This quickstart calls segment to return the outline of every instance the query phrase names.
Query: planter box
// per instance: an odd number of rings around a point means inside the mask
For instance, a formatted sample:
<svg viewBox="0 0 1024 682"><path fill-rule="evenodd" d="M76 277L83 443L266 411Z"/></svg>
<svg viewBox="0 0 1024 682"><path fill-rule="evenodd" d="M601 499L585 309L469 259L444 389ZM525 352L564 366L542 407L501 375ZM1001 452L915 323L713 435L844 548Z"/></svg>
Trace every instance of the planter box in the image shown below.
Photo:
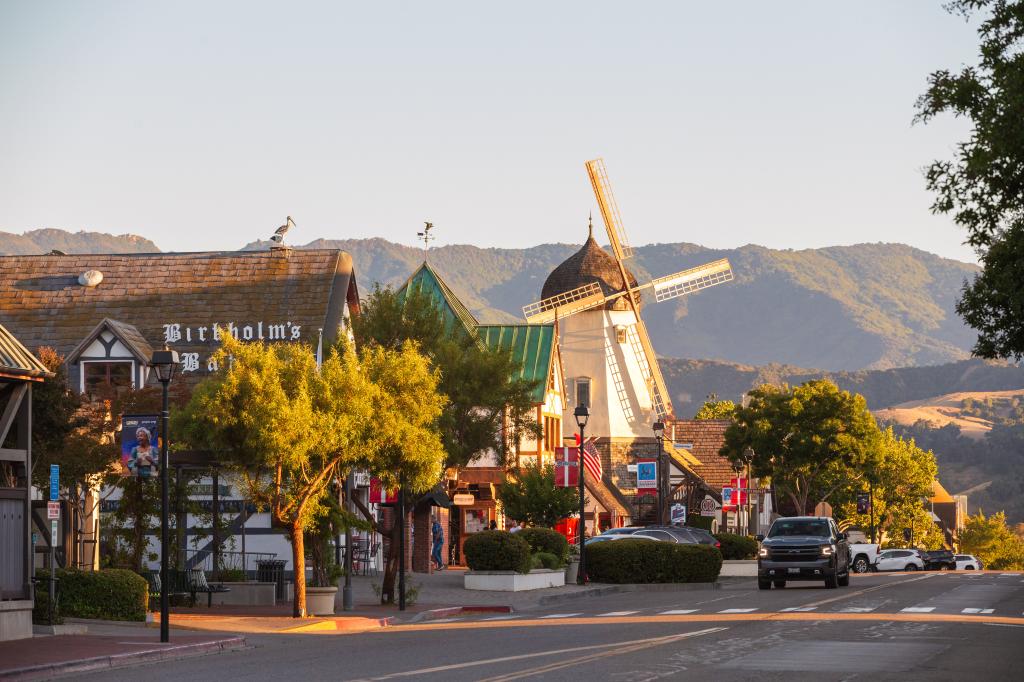
<svg viewBox="0 0 1024 682"><path fill-rule="evenodd" d="M464 577L464 588L471 590L504 591L514 592L565 586L565 570L536 569L527 574L518 573L513 571L468 571Z"/></svg>
<svg viewBox="0 0 1024 682"><path fill-rule="evenodd" d="M28 638L33 636L32 612L33 606L33 600L12 600L10 601L0 601L0 641L4 641Z"/></svg>
<svg viewBox="0 0 1024 682"><path fill-rule="evenodd" d="M724 560L719 577L757 577L757 560Z"/></svg>
<svg viewBox="0 0 1024 682"><path fill-rule="evenodd" d="M329 587L316 587L306 586L306 608L308 613L312 615L333 615L335 612L335 601L338 588L333 586Z"/></svg>
<svg viewBox="0 0 1024 682"><path fill-rule="evenodd" d="M275 602L275 594L276 584L272 582L224 582L223 585L230 588L230 592L222 593L213 593L212 598L212 604L219 605L264 606L273 606Z"/></svg>

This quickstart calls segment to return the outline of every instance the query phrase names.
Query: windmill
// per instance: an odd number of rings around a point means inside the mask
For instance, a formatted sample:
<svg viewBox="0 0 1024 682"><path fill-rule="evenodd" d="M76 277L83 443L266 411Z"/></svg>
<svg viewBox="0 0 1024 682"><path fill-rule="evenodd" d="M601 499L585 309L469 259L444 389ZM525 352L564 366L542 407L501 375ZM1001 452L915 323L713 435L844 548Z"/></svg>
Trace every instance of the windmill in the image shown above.
<svg viewBox="0 0 1024 682"><path fill-rule="evenodd" d="M653 291L656 302L666 301L733 280L733 274L729 260L723 259L655 279L641 285L631 282L624 261L633 256L633 249L628 243L624 228L603 161L599 158L585 163L607 232L619 277L615 283L619 290L610 292L598 282L592 282L524 306L523 313L529 323L546 323L567 318L589 310L604 308L620 300L626 301L635 318L622 330L636 360L652 406L659 420L673 413L672 403L640 312L640 294L645 288Z"/></svg>

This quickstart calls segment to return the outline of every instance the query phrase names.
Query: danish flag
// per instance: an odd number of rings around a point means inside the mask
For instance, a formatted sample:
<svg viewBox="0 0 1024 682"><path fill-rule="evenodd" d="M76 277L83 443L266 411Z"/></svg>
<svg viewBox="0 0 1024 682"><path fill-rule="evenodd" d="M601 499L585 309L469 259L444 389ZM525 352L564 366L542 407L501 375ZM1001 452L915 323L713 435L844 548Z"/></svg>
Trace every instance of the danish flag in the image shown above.
<svg viewBox="0 0 1024 682"><path fill-rule="evenodd" d="M602 479L603 471L600 455L594 444L595 437L588 438L585 444L580 447L580 437L578 433L575 436L577 447L582 450L582 455L583 465L586 473L598 480Z"/></svg>

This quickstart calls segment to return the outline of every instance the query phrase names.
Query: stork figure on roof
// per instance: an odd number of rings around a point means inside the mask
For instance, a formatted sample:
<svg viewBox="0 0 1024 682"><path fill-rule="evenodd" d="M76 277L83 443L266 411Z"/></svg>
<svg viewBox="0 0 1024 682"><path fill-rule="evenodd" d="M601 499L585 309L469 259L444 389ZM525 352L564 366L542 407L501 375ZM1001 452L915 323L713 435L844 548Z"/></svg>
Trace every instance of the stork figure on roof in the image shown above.
<svg viewBox="0 0 1024 682"><path fill-rule="evenodd" d="M278 227L270 239L278 245L282 245L285 236L291 228L295 226L295 224L291 216L287 216L284 224Z"/></svg>
<svg viewBox="0 0 1024 682"><path fill-rule="evenodd" d="M635 488L635 476L630 484L625 466L657 451L652 429L653 422L671 420L674 410L641 314L641 293L645 290L653 292L655 302L665 301L733 280L733 273L729 261L724 259L641 283L626 267L625 262L632 254L602 159L587 161L586 167L609 238L611 254L600 247L594 238L592 223L586 244L551 273L542 288L542 299L523 308L526 319L532 323L555 321L559 328L560 346L567 387L564 421L572 424L574 408L585 405L591 413L587 431L598 436L597 446L611 466L604 469L620 489ZM666 432L666 447L674 464L677 481L686 475L682 468L698 463L687 451L673 449L671 432Z"/></svg>

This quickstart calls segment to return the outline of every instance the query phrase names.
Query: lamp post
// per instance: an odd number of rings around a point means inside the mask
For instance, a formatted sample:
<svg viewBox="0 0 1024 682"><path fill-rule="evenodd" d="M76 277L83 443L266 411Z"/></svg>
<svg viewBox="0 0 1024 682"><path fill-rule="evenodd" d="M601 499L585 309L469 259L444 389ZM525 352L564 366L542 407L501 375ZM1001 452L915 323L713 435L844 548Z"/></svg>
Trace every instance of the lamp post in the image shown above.
<svg viewBox="0 0 1024 682"><path fill-rule="evenodd" d="M153 352L151 363L162 386L161 441L160 473L161 481L161 566L160 573L161 579L160 602L161 615L160 626L160 641L165 643L169 641L169 618L168 567L169 527L168 519L169 497L168 457L169 425L169 385L179 360L177 352L166 348Z"/></svg>
<svg viewBox="0 0 1024 682"><path fill-rule="evenodd" d="M658 519L659 525L669 525L668 503L669 487L669 480L663 444L665 424L659 420L654 423L652 427L656 438L658 442L658 486L659 508Z"/></svg>
<svg viewBox="0 0 1024 682"><path fill-rule="evenodd" d="M585 495L584 478L585 468L583 464L583 450L585 442L585 427L589 418L589 409L584 405L580 405L574 409L574 415L580 434L580 443L578 467L578 487L580 511L579 525L577 535L577 540L580 558L580 563L577 578L578 585L584 585L586 581L586 570L584 537L585 521Z"/></svg>

